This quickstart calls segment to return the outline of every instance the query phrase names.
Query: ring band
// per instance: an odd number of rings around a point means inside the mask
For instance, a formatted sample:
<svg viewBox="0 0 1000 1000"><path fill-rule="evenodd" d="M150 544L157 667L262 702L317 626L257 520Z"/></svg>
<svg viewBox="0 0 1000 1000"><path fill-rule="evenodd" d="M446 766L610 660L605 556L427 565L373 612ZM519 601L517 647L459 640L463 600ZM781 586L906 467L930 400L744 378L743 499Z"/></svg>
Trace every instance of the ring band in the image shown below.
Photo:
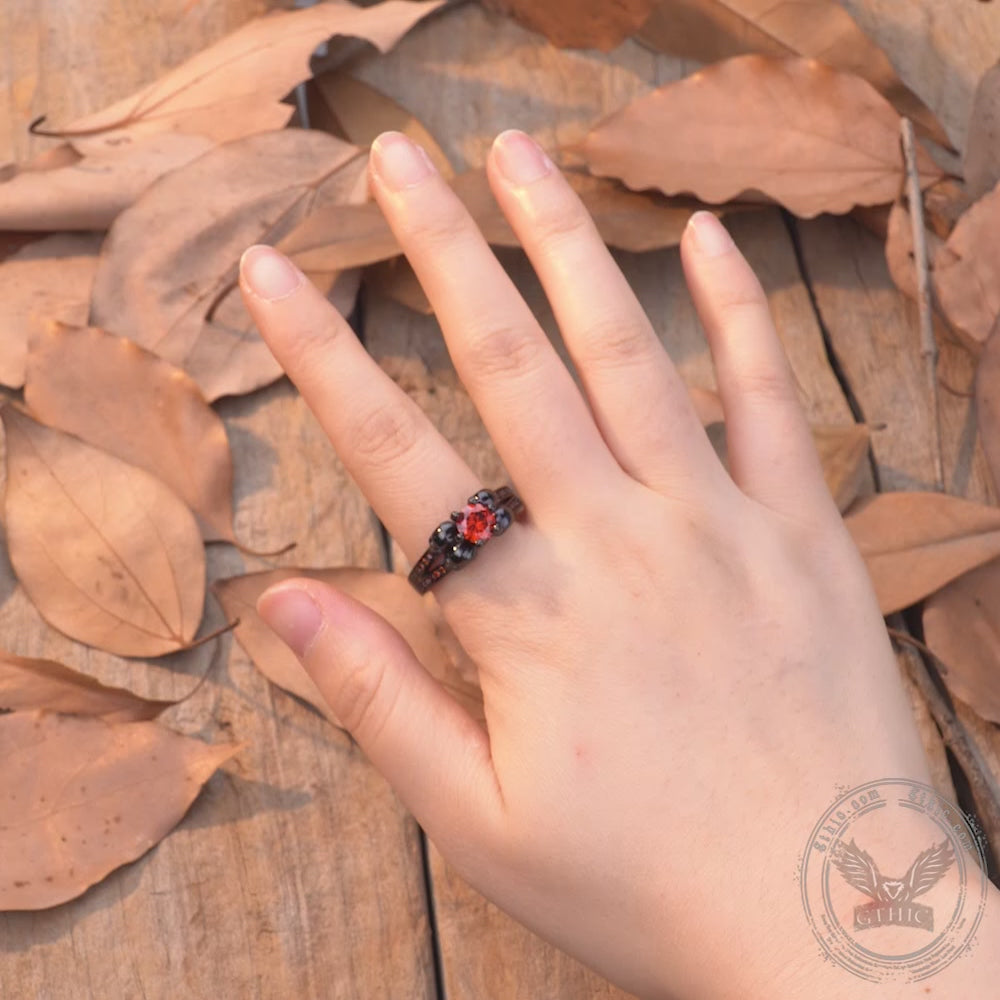
<svg viewBox="0 0 1000 1000"><path fill-rule="evenodd" d="M505 485L493 490L481 490L470 497L464 509L451 513L449 520L441 523L434 531L429 540L429 546L409 574L409 582L421 594L426 593L436 582L449 573L462 567L474 558L481 546L491 538L503 533L524 510L524 504L510 486Z"/></svg>

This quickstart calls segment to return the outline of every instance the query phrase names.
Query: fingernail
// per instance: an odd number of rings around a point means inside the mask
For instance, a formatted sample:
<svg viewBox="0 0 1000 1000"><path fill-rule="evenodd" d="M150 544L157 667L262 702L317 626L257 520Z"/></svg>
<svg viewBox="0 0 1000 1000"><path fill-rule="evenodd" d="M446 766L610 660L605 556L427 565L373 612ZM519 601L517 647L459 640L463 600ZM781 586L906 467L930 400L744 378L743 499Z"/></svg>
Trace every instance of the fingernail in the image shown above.
<svg viewBox="0 0 1000 1000"><path fill-rule="evenodd" d="M301 272L283 255L266 245L254 245L244 252L240 264L241 273L244 281L253 293L262 299L270 301L281 299L289 295L299 287L303 280Z"/></svg>
<svg viewBox="0 0 1000 1000"><path fill-rule="evenodd" d="M300 658L304 655L322 626L323 618L321 610L316 602L308 592L293 584L273 587L260 596L257 603L258 614L286 645Z"/></svg>
<svg viewBox="0 0 1000 1000"><path fill-rule="evenodd" d="M527 185L551 173L554 164L533 139L519 130L507 130L497 137L494 144L497 166L508 181L518 185Z"/></svg>
<svg viewBox="0 0 1000 1000"><path fill-rule="evenodd" d="M373 163L379 177L393 190L402 190L417 185L434 172L434 167L425 151L400 132L385 132L377 138L372 147Z"/></svg>
<svg viewBox="0 0 1000 1000"><path fill-rule="evenodd" d="M712 212L704 211L697 211L690 219L688 223L694 233L698 247L706 256L713 257L719 256L734 248L734 242L726 229Z"/></svg>

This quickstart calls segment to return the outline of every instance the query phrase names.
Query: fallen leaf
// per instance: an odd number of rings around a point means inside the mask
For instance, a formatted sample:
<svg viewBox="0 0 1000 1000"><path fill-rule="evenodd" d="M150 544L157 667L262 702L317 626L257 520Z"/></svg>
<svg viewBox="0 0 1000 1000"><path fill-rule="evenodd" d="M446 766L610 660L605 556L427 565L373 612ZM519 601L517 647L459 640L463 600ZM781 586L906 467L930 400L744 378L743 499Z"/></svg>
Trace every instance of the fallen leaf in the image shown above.
<svg viewBox="0 0 1000 1000"><path fill-rule="evenodd" d="M99 149L92 154L52 169L23 171L0 185L0 228L48 231L53 230L106 230L113 220L160 176L193 160L213 146L211 140L202 136L168 133L146 136L121 148Z"/></svg>
<svg viewBox="0 0 1000 1000"><path fill-rule="evenodd" d="M397 131L406 135L426 151L440 174L450 180L455 173L446 155L432 134L413 114L389 97L368 84L340 71L331 71L316 76L308 82L307 87L310 127L322 129L358 147L369 147L378 135L386 131Z"/></svg>
<svg viewBox="0 0 1000 1000"><path fill-rule="evenodd" d="M937 299L951 326L966 339L974 350L978 350L986 340L1000 315L1000 183L978 201L959 220L949 238L935 253L932 275Z"/></svg>
<svg viewBox="0 0 1000 1000"><path fill-rule="evenodd" d="M842 425L811 425L810 429L820 458L825 480L832 496L841 512L846 511L856 499L863 482L868 463L870 433L866 424L846 424Z"/></svg>
<svg viewBox="0 0 1000 1000"><path fill-rule="evenodd" d="M1000 62L985 72L978 84L971 111L963 160L964 178L970 197L975 200L985 195L1000 183Z"/></svg>
<svg viewBox="0 0 1000 1000"><path fill-rule="evenodd" d="M893 202L903 182L899 116L879 93L861 78L835 71L811 59L775 60L755 55L732 58L642 96L592 129L580 148L592 173L620 178L633 190L656 188L669 195L688 193L714 204L740 197L772 198L800 217L810 218L824 212L845 213L855 206ZM922 182L929 185L941 175L922 148L918 156ZM683 141L663 141L663 136L683 136Z"/></svg>
<svg viewBox="0 0 1000 1000"><path fill-rule="evenodd" d="M233 465L223 421L207 403L196 384L183 371L123 338L115 337L97 328L81 328L52 324L33 341L26 370L25 400L33 416L48 426L64 431L160 478L196 513L204 539L234 542L232 493Z"/></svg>
<svg viewBox="0 0 1000 1000"><path fill-rule="evenodd" d="M898 77L887 55L869 38L837 0L656 0L652 13L638 33L638 39L657 50L710 63L751 52L776 58L795 56L811 57L841 72L852 73L867 80L903 114L911 118L922 132L949 149L950 140L930 109Z"/></svg>
<svg viewBox="0 0 1000 1000"><path fill-rule="evenodd" d="M205 586L205 555L196 520L186 505L159 479L73 437L45 427L8 405L0 413L6 433L7 469L5 511L8 552L16 575L39 612L52 626L72 638L123 656L154 656L184 648L192 641L202 616Z"/></svg>
<svg viewBox="0 0 1000 1000"><path fill-rule="evenodd" d="M96 717L108 723L152 720L176 702L147 700L121 688L106 686L95 679L55 661L22 657L0 650L0 711L42 711Z"/></svg>
<svg viewBox="0 0 1000 1000"><path fill-rule="evenodd" d="M974 392L977 427L996 493L1000 494L1000 321L998 321L986 340L984 348L978 360Z"/></svg>
<svg viewBox="0 0 1000 1000"><path fill-rule="evenodd" d="M217 147L191 163L163 177L116 219L107 237L95 277L90 318L91 324L128 338L185 371L197 382L207 400L250 391L278 378L282 372L243 308L236 281L241 253L254 242L277 243L308 211L353 198L365 164L358 149L321 132L288 129L253 136Z"/></svg>
<svg viewBox="0 0 1000 1000"><path fill-rule="evenodd" d="M513 18L529 29L543 35L554 45L561 48L592 48L607 52L618 45L640 27L650 15L654 0L616 0L612 4L602 0L485 0L483 6Z"/></svg>
<svg viewBox="0 0 1000 1000"><path fill-rule="evenodd" d="M699 205L684 199L669 200L657 194L630 191L607 179L569 171L564 175L580 197L606 244L635 253L678 245L688 220ZM369 202L355 205L334 204L310 214L277 245L303 269L318 268L333 270L371 265L401 254L401 249L377 205ZM516 247L520 244L492 195L484 169L473 169L453 178L452 185L488 242L496 246Z"/></svg>
<svg viewBox="0 0 1000 1000"><path fill-rule="evenodd" d="M981 717L1000 724L1000 561L995 560L967 572L932 595L925 602L922 619L926 643L948 668L942 679L951 693L971 705Z"/></svg>
<svg viewBox="0 0 1000 1000"><path fill-rule="evenodd" d="M970 570L1000 556L1000 509L940 493L920 492L893 492L879 494L861 501L845 516L845 522L868 567L883 614L888 614L916 603Z"/></svg>
<svg viewBox="0 0 1000 1000"><path fill-rule="evenodd" d="M45 713L17 712L0 717L0 786L6 809L0 823L0 857L4 858L0 880L0 910L36 910L54 906L76 897L116 868L139 857L160 841L183 817L211 774L238 749L230 744L213 746L172 732L152 721L111 724L100 718Z"/></svg>
<svg viewBox="0 0 1000 1000"><path fill-rule="evenodd" d="M46 321L54 320L72 324L85 323L93 281L103 235L95 234L57 234L30 243L0 263L0 384L15 388L21 387L25 379L25 365L29 340L42 329Z"/></svg>
<svg viewBox="0 0 1000 1000"><path fill-rule="evenodd" d="M241 620L234 633L237 640L263 674L275 684L310 703L337 725L339 724L317 688L294 655L256 613L256 601L267 588L283 580L298 577L319 580L338 588L378 612L403 635L424 667L448 687L455 661L445 655L428 609L428 602L416 593L405 579L397 575L375 570L355 568L316 569L284 568L218 580L212 587L228 617Z"/></svg>
<svg viewBox="0 0 1000 1000"><path fill-rule="evenodd" d="M395 257L368 266L364 272L364 283L366 288L423 315L433 315L433 309L411 266L405 257Z"/></svg>
<svg viewBox="0 0 1000 1000"><path fill-rule="evenodd" d="M204 136L219 144L286 125L293 107L279 102L310 73L309 58L319 45L336 34L366 39L385 53L414 25L440 6L443 0L416 3L388 0L366 9L347 2L329 0L299 11L279 11L249 22L136 93L100 111L77 120L60 132L84 155L122 147L145 135L168 132Z"/></svg>

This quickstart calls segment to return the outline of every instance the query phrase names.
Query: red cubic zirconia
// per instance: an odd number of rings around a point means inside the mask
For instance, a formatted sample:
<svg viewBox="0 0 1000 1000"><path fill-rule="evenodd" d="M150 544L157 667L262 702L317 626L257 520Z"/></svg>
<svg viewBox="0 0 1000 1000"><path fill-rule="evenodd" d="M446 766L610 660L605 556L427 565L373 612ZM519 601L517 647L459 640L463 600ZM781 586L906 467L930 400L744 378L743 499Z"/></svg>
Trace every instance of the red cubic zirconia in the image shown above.
<svg viewBox="0 0 1000 1000"><path fill-rule="evenodd" d="M466 540L472 543L483 542L491 537L496 521L495 515L482 504L472 504L465 507L462 512L462 517L457 523L458 530Z"/></svg>

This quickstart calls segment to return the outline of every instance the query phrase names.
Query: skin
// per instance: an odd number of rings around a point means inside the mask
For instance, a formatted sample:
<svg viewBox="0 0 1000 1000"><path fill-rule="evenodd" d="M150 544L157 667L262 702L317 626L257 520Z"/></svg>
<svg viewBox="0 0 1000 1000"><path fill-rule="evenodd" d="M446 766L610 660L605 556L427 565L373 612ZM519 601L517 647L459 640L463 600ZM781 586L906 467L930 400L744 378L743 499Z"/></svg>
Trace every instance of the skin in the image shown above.
<svg viewBox="0 0 1000 1000"><path fill-rule="evenodd" d="M520 921L641 998L926 997L926 983L873 987L823 959L802 912L796 867L813 826L840 789L891 776L931 780L868 575L829 494L761 286L717 219L695 214L680 244L686 278L710 345L727 424L730 473L719 464L679 377L583 207L555 168L526 136L512 131L497 138L487 166L492 189L545 287L582 384L575 383L463 208L418 148L398 134L384 134L372 147L370 187L433 304L456 369L480 413L529 515L433 589L451 625L479 668L489 732L479 726L423 671L399 633L366 607L315 581L286 581L260 598L259 612L297 654L330 705L453 866L471 883ZM271 349L306 398L347 467L412 563L423 553L432 526L483 485L411 400L377 366L327 301L280 254L258 246L244 256L240 280L248 307ZM979 930L980 947L932 978L933 991L951 997L996 984L999 916L995 891Z"/></svg>

